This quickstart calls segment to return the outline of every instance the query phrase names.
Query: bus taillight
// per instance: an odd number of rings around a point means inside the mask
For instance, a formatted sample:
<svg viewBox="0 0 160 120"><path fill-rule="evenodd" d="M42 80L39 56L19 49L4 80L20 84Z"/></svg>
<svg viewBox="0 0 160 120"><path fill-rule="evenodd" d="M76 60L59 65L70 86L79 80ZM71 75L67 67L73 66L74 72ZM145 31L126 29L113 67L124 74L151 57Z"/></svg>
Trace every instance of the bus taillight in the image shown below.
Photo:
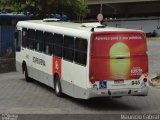
<svg viewBox="0 0 160 120"><path fill-rule="evenodd" d="M96 81L95 78L92 74L90 77L90 81L93 85Z"/></svg>
<svg viewBox="0 0 160 120"><path fill-rule="evenodd" d="M147 78L145 78L143 80L145 84L147 82Z"/></svg>
<svg viewBox="0 0 160 120"><path fill-rule="evenodd" d="M143 80L145 84L148 80L147 78L148 76L148 72L143 74L145 78Z"/></svg>
<svg viewBox="0 0 160 120"><path fill-rule="evenodd" d="M145 78L148 77L148 73L144 73L144 76Z"/></svg>

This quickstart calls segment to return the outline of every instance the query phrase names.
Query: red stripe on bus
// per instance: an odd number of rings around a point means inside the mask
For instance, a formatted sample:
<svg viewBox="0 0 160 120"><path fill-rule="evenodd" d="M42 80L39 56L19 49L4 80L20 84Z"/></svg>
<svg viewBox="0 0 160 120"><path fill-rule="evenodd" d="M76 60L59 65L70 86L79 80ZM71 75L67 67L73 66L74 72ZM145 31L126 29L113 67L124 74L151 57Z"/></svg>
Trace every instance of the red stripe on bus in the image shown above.
<svg viewBox="0 0 160 120"><path fill-rule="evenodd" d="M53 57L53 63L52 67L53 77L55 74L59 74L57 75L61 78L62 77L62 73L61 69L62 65L61 66L62 62L61 58L59 58Z"/></svg>

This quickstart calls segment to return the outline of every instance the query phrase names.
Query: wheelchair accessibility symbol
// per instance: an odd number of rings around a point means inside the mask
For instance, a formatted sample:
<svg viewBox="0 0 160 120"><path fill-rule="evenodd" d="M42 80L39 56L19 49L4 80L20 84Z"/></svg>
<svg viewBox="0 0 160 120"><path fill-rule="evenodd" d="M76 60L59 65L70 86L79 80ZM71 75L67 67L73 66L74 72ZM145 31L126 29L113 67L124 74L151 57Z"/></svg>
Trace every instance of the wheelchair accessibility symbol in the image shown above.
<svg viewBox="0 0 160 120"><path fill-rule="evenodd" d="M100 81L99 84L99 89L103 89L107 88L107 82L105 81Z"/></svg>

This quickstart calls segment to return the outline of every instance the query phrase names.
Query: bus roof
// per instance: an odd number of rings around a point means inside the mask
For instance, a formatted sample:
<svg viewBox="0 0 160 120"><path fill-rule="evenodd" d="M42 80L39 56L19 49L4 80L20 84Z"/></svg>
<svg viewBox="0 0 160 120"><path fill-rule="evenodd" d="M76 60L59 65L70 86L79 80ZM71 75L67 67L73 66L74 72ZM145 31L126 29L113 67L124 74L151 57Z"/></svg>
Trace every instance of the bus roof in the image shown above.
<svg viewBox="0 0 160 120"><path fill-rule="evenodd" d="M49 18L49 21L39 20L32 20L22 21L18 22L17 27L21 27L33 29L46 31L51 32L55 32L61 34L73 35L77 37L79 37L78 36L83 38L90 37L91 33L96 32L119 31L131 31L144 32L140 30L134 30L130 29L120 28L104 26L99 23L79 23L67 22L59 21L56 19L55 21L51 21Z"/></svg>

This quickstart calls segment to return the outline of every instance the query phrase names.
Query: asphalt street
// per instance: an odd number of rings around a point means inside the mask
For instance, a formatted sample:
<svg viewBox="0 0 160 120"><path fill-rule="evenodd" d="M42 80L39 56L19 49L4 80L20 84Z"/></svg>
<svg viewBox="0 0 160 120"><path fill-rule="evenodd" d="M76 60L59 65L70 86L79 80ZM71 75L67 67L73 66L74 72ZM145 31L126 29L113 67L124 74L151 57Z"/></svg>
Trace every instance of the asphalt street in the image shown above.
<svg viewBox="0 0 160 120"><path fill-rule="evenodd" d="M149 74L151 78L157 74L159 74L160 72L160 39L158 40L148 40L147 42L148 46L148 50L149 64Z"/></svg>

